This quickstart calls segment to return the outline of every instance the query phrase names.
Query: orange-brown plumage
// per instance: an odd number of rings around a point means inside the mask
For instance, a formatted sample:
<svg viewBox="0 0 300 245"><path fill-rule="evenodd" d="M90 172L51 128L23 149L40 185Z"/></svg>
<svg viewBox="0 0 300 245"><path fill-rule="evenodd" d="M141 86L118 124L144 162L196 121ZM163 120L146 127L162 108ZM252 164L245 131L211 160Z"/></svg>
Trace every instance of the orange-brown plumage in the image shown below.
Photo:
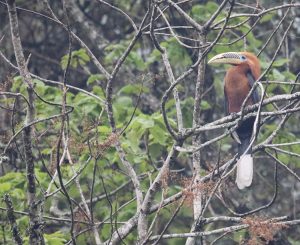
<svg viewBox="0 0 300 245"><path fill-rule="evenodd" d="M229 52L227 53L219 54L211 59L208 63L221 63L234 65L227 71L224 81L225 109L227 114L239 112L253 85L260 75L260 66L259 61L254 54L247 52ZM234 139L239 143L238 148L239 159L237 165L237 174L236 181L238 188L242 189L251 185L253 174L253 159L251 155L252 149L250 142L252 137L255 118L252 117L245 120L241 123L233 134ZM256 104L259 100L258 92L254 90L246 102L246 105Z"/></svg>
<svg viewBox="0 0 300 245"><path fill-rule="evenodd" d="M249 92L251 88L251 84L247 75L248 74L253 77L253 81L257 80L260 75L260 65L258 60L256 56L248 52L241 52L241 54L245 56L247 60L241 63L231 67L227 72L224 80L225 80L224 90L226 99L225 103L227 103L228 109L227 113L239 112L243 103ZM246 103L246 105L252 104L258 102L250 98Z"/></svg>

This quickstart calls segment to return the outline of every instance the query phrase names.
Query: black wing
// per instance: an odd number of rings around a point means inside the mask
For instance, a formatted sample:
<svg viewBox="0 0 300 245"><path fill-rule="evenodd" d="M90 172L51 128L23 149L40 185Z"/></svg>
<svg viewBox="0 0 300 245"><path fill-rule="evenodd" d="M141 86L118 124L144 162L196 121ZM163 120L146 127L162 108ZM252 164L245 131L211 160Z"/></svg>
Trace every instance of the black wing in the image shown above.
<svg viewBox="0 0 300 245"><path fill-rule="evenodd" d="M256 88L251 95L252 100L254 104L259 102L260 101L260 97L258 92L257 89L258 88ZM247 75L248 81L251 88L252 88L255 82L255 79L250 71L249 73L248 71Z"/></svg>

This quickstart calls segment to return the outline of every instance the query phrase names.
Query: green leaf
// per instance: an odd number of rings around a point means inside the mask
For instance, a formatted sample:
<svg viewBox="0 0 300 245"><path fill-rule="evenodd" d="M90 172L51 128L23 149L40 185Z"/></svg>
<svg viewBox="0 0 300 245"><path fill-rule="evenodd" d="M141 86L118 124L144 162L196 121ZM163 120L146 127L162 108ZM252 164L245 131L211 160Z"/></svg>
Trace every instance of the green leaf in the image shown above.
<svg viewBox="0 0 300 245"><path fill-rule="evenodd" d="M89 62L90 60L90 58L87 53L85 49L82 48L78 50L73 52L73 56L76 56L82 60L86 62Z"/></svg>
<svg viewBox="0 0 300 245"><path fill-rule="evenodd" d="M121 56L124 51L126 47L126 43L121 43L117 44L112 44L108 45L105 49L106 54L104 60L106 64L108 64L112 63L118 59Z"/></svg>
<svg viewBox="0 0 300 245"><path fill-rule="evenodd" d="M270 12L264 15L263 16L260 20L260 23L264 23L269 21L274 17L276 13L274 12Z"/></svg>
<svg viewBox="0 0 300 245"><path fill-rule="evenodd" d="M152 64L152 63L160 61L162 59L161 54L157 49L154 49L148 57L146 57L147 64Z"/></svg>
<svg viewBox="0 0 300 245"><path fill-rule="evenodd" d="M98 128L99 132L103 134L107 134L111 133L111 128L107 126L103 125L104 126L98 126Z"/></svg>
<svg viewBox="0 0 300 245"><path fill-rule="evenodd" d="M90 75L87 81L87 84L90 85L96 81L100 81L105 79L105 76L101 74L94 74Z"/></svg>
<svg viewBox="0 0 300 245"><path fill-rule="evenodd" d="M139 94L142 88L142 92L145 93L149 93L149 88L146 87L139 84L129 84L127 85L126 85L119 90L118 94L122 94L122 93L127 95L136 94L134 95L139 95Z"/></svg>
<svg viewBox="0 0 300 245"><path fill-rule="evenodd" d="M25 177L24 174L17 172L10 172L6 174L5 175L0 177L0 183L4 183L8 182L16 184L21 182L25 181Z"/></svg>
<svg viewBox="0 0 300 245"><path fill-rule="evenodd" d="M149 129L151 137L152 135L151 140L151 144L156 144L156 143L161 145L165 145L168 138L168 134L167 136L166 133L165 129L163 129L158 125L154 125L156 126Z"/></svg>
<svg viewBox="0 0 300 245"><path fill-rule="evenodd" d="M82 93L78 93L75 97L72 104L76 106L75 111L82 113L87 114L90 116L98 116L101 110L101 107L97 100L87 95Z"/></svg>
<svg viewBox="0 0 300 245"><path fill-rule="evenodd" d="M269 61L268 63L265 59L261 59L260 64L261 64L261 68L263 69L267 69L269 66Z"/></svg>
<svg viewBox="0 0 300 245"><path fill-rule="evenodd" d="M285 81L285 79L284 75L280 74L282 73L276 69L273 69L273 76L274 80L279 81Z"/></svg>
<svg viewBox="0 0 300 245"><path fill-rule="evenodd" d="M8 181L7 183L1 183L0 186L0 193L3 194L7 192L11 189L11 185Z"/></svg>
<svg viewBox="0 0 300 245"><path fill-rule="evenodd" d="M44 172L42 172L39 168L35 168L35 173L37 180L38 178L39 184L42 184L44 188L47 188L47 186L49 183L48 174Z"/></svg>
<svg viewBox="0 0 300 245"><path fill-rule="evenodd" d="M184 48L179 44L175 38L171 38L166 41L167 42L162 42L161 45L167 49L168 55L171 65L175 66L179 64L180 64L180 67L177 67L180 69L188 66L192 64L192 61L190 57L185 48Z"/></svg>
<svg viewBox="0 0 300 245"><path fill-rule="evenodd" d="M43 148L45 149L41 150L41 153L44 155L50 155L52 151L52 149L50 148Z"/></svg>
<svg viewBox="0 0 300 245"><path fill-rule="evenodd" d="M44 237L47 245L62 245L66 243L67 241L64 234L59 231L56 232L51 234L44 234Z"/></svg>
<svg viewBox="0 0 300 245"><path fill-rule="evenodd" d="M85 49L80 49L78 50L72 51L71 56L70 66L74 68L75 68L78 66L78 62L80 65L84 65L91 60L87 53ZM62 69L66 69L68 62L69 58L69 54L62 56L61 63Z"/></svg>
<svg viewBox="0 0 300 245"><path fill-rule="evenodd" d="M96 85L92 87L94 88L92 89L94 94L98 96L103 99L105 99L105 95L103 89L99 86Z"/></svg>
<svg viewBox="0 0 300 245"><path fill-rule="evenodd" d="M146 64L142 58L137 52L133 51L128 55L128 59L125 61L128 63L134 64L132 65L137 69L141 71L144 71L146 68Z"/></svg>
<svg viewBox="0 0 300 245"><path fill-rule="evenodd" d="M202 110L206 110L211 109L211 105L205 100L202 100L201 103L201 108Z"/></svg>
<svg viewBox="0 0 300 245"><path fill-rule="evenodd" d="M275 61L274 62L272 66L275 67L280 67L289 62L289 59L285 58L280 58L282 59L278 59Z"/></svg>
<svg viewBox="0 0 300 245"><path fill-rule="evenodd" d="M35 86L35 91L41 96L43 96L45 94L47 87L44 82L41 81L37 79L34 79L33 82Z"/></svg>
<svg viewBox="0 0 300 245"><path fill-rule="evenodd" d="M285 76L285 78L290 80L295 81L297 76L291 72L289 71L285 71L281 73Z"/></svg>
<svg viewBox="0 0 300 245"><path fill-rule="evenodd" d="M150 154L155 160L155 158L159 158L160 157L163 150L164 150L161 144L157 143L153 143L155 144L150 144L149 149Z"/></svg>
<svg viewBox="0 0 300 245"><path fill-rule="evenodd" d="M66 69L68 63L69 55L66 55L62 57L61 61L61 65L62 69ZM70 64L72 67L77 67L77 62L73 63L72 64L72 60L71 59Z"/></svg>
<svg viewBox="0 0 300 245"><path fill-rule="evenodd" d="M150 117L146 117L143 115L141 116L137 118L136 117L136 122L140 123L141 127L144 129L150 128L154 126L154 122Z"/></svg>
<svg viewBox="0 0 300 245"><path fill-rule="evenodd" d="M26 90L26 86L24 82L23 84L22 77L20 76L15 76L13 79L14 81L11 89L13 93L14 92L19 92L23 94L25 94Z"/></svg>
<svg viewBox="0 0 300 245"><path fill-rule="evenodd" d="M199 22L200 21L207 21L208 17L218 9L218 4L214 3L216 2L208 1L209 2L205 5L203 5L197 4L192 7L191 13L191 17L195 19L195 20Z"/></svg>
<svg viewBox="0 0 300 245"><path fill-rule="evenodd" d="M23 230L28 228L29 218L28 216L21 216L21 217L17 219L17 224L20 230ZM26 241L25 239L27 238L23 239Z"/></svg>
<svg viewBox="0 0 300 245"><path fill-rule="evenodd" d="M121 96L117 98L115 103L117 104L115 105L122 105L124 107L132 106L132 99L129 97L125 96Z"/></svg>

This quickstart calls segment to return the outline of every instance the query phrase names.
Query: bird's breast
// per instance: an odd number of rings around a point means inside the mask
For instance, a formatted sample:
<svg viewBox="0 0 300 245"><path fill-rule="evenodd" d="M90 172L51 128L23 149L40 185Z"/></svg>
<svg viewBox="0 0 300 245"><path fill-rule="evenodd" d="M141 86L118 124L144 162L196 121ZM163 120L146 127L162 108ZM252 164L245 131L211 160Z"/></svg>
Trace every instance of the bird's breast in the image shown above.
<svg viewBox="0 0 300 245"><path fill-rule="evenodd" d="M228 113L239 112L241 109L241 107L250 90L250 88L248 80L246 76L247 75L239 74L230 74L230 73L226 75L225 80L225 85L224 89L227 97ZM247 105L251 104L252 103L250 97L246 104Z"/></svg>

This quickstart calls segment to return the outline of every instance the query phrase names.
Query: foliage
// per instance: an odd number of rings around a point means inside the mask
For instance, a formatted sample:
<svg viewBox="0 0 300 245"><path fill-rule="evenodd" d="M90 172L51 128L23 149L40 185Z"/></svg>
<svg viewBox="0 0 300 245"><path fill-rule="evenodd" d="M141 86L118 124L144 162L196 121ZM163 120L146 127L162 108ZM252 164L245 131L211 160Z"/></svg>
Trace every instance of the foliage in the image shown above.
<svg viewBox="0 0 300 245"><path fill-rule="evenodd" d="M286 235L287 239L296 245L300 233L285 231L286 226L266 222L269 218L257 216L238 221L229 220L206 223L206 218L238 218L230 210L237 213L249 211L266 204L272 199L275 179L280 189L276 203L260 213L271 218L291 214L291 194L297 202L298 190L292 175L282 169L299 169L300 144L279 145L291 142L299 142L298 113L298 101L284 100L263 106L261 111L270 113L262 117L258 135L252 148L262 144L255 152L255 159L263 163L256 165L258 174L252 190L240 194L236 189L231 175L227 174L215 195L209 198L222 174L220 167L233 157L236 151L231 136L220 137L228 127L227 121L216 129L211 128L179 138L194 127L206 126L225 116L224 109L223 80L227 65L199 69L198 64L199 55L210 49L203 62L220 53L245 49L256 54L263 51L259 57L262 71L269 70L262 79L267 99L279 95L290 95L299 90L297 83L297 71L293 66L300 56L294 45L287 41L270 68L270 62L285 30L279 29L277 36L270 39L270 43L262 50L270 35L269 30L275 30L282 17L282 10L266 12L260 16L252 16L264 10L249 1L236 5L224 31L214 46L210 47L218 36L228 12L229 3L218 14L206 31L205 40L199 41L200 33L177 11L163 1L157 5L163 10L173 29L159 16L152 21L151 10L142 27L142 33L138 36L132 21L140 29L142 18L147 12L147 3L117 0L113 3L115 7L102 3L101 7L89 1L76 1L69 6L70 29L86 44L90 51L73 36L70 56L65 23L58 28L60 19L64 23L67 15L62 15L53 23L46 19L45 26L39 34L34 31L43 24L34 13L30 18L20 11L20 23L30 23L31 28L20 28L25 54L32 51L32 56L27 63L31 72L34 92L35 122L30 126L32 130L32 144L36 190L35 196L44 226L45 243L51 245L66 244L70 239L71 216L70 201L73 208L73 227L78 244L95 244L94 223L102 241L109 241L118 229L135 216L139 207L136 183L132 184L134 171L139 182L142 196L152 195L146 207L155 209L146 213L150 237L161 234L168 224L165 234L190 232L193 221L194 204L197 196L205 195L203 202L209 201L200 227L203 232L225 228L236 224L248 224L248 228L219 237L221 243L230 244L247 240L252 243L276 239L276 232ZM22 132L27 118L28 85L19 74L9 72L9 76L1 78L6 85L0 87L1 99L0 125L1 141L0 197L8 193L11 197L15 212L16 221L25 244L29 244L29 237L26 231L30 224L30 216L28 202L28 180ZM199 25L204 25L218 10L220 5L211 1L190 2L176 4ZM4 203L2 200L0 243L14 241ZM178 98L171 93L165 97L172 80L157 44L166 52L175 79L184 77L177 86ZM124 238L124 244L136 243L139 230L136 223ZM189 149L198 147L203 143L207 143L200 151L201 172L197 172L194 166L196 155ZM200 99L195 100L196 82L203 71L204 77ZM272 159L267 157L267 153L272 154L284 168L278 168L278 176L274 178ZM162 240L158 244L183 244L186 238ZM198 188L190 190L198 174L207 177L204 183L197 183ZM57 169L59 162L63 183L70 199L61 188ZM62 14L61 6L54 1L50 3L55 13ZM180 105L184 130L179 132L178 111ZM107 73L103 72L88 53L93 53ZM74 14L82 13L85 19L78 24ZM3 50L13 58L14 52L8 45ZM297 110L277 115L276 111L292 108ZM211 243L220 234L205 237L207 243ZM22 2L25 8L32 9L32 1ZM62 83L65 74L69 88L65 88ZM200 113L198 119L193 112L198 105ZM263 144L272 134L276 136L267 144ZM286 114L287 119L278 130L278 126ZM37 6L35 11L45 13L45 9ZM187 200L173 198L181 193ZM174 199L163 207L162 200ZM263 7L268 8L270 3L262 1ZM150 35L150 26L154 28L154 36ZM179 136L174 138L168 127ZM282 28L290 22L288 17ZM169 167L163 172L166 161ZM297 33L295 27L289 31ZM218 173L210 175L216 168ZM111 92L111 102L107 99ZM93 30L98 33L96 39ZM221 137L214 142L209 141Z"/></svg>

